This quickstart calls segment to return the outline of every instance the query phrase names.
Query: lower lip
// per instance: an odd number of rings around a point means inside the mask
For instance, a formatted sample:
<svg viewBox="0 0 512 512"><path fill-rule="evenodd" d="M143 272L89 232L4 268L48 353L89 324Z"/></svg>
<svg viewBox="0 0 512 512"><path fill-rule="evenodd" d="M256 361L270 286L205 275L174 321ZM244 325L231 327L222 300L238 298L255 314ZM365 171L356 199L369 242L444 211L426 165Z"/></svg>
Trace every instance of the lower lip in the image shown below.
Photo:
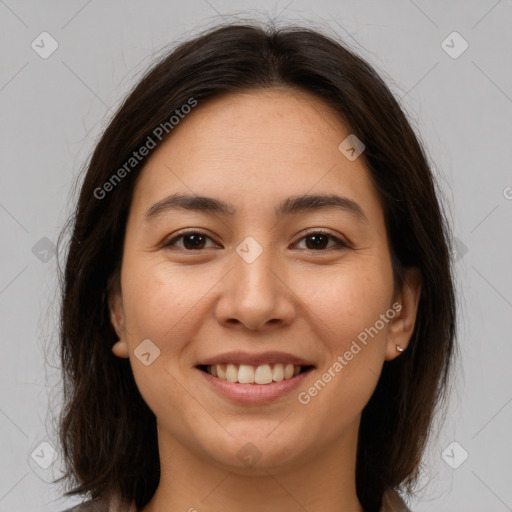
<svg viewBox="0 0 512 512"><path fill-rule="evenodd" d="M299 374L291 378L280 381L267 384L245 384L229 382L218 378L202 370L198 369L199 373L221 394L237 402L247 404L258 404L271 402L289 393L298 387L309 375L314 368L311 368L306 371Z"/></svg>

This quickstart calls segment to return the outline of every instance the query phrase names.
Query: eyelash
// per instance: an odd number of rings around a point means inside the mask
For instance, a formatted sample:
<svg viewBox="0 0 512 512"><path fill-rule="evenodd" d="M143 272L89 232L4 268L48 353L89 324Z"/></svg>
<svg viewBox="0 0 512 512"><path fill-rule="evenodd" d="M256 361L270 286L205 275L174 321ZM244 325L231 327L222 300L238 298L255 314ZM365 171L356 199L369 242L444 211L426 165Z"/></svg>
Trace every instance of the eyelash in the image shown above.
<svg viewBox="0 0 512 512"><path fill-rule="evenodd" d="M314 235L322 235L330 239L335 241L336 245L339 248L335 250L346 249L350 249L351 247L348 243L344 242L330 233L320 230L316 230L308 233L299 239L299 242L305 239ZM193 230L180 233L168 241L162 244L162 248L169 248L175 245L175 242L180 239L184 238L190 235L201 235L211 240L213 240L207 234L200 231ZM312 252L318 253L319 252L326 252L334 248L332 247L328 249L303 249L311 253ZM186 252L199 252L206 249L190 250L191 249L177 248Z"/></svg>

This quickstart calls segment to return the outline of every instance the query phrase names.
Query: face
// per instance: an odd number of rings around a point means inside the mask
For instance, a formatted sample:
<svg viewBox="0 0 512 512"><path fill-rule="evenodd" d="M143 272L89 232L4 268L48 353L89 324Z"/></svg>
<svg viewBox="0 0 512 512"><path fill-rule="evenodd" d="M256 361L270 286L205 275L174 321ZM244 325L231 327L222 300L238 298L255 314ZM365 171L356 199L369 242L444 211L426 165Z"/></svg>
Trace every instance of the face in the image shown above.
<svg viewBox="0 0 512 512"><path fill-rule="evenodd" d="M383 364L399 355L396 344L405 348L413 330L420 285L411 278L406 288L393 295L393 274L381 202L361 156L352 161L337 147L351 133L329 106L315 96L286 88L223 96L198 105L149 158L136 184L127 224L119 290L111 296L111 319L121 340L112 349L117 357L129 357L135 380L143 398L157 417L160 445L179 446L203 461L242 472L247 464L244 455L258 456L260 466L281 467L308 461L314 454L336 449L342 439L357 429L361 412L376 387ZM164 202L171 195L205 196L215 201ZM303 196L331 196L328 201L296 201Z"/></svg>

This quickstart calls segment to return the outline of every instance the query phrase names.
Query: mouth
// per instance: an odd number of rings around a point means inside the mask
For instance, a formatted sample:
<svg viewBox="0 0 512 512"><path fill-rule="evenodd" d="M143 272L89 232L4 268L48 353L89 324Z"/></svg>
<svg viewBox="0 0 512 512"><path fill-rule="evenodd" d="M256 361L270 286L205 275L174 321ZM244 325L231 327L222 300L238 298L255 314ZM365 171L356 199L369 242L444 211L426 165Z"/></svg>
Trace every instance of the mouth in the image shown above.
<svg viewBox="0 0 512 512"><path fill-rule="evenodd" d="M280 399L284 400L290 397L293 391L305 384L310 375L316 368L312 361L298 357L293 354L279 351L268 351L261 353L253 353L241 351L232 351L203 359L195 367L206 388L230 401L245 405L258 405L269 404Z"/></svg>
<svg viewBox="0 0 512 512"><path fill-rule="evenodd" d="M269 385L276 382L293 379L298 376L308 372L315 367L312 365L298 365L291 363L267 363L256 365L228 363L220 363L222 364L201 365L197 365L196 368L220 380L236 384Z"/></svg>

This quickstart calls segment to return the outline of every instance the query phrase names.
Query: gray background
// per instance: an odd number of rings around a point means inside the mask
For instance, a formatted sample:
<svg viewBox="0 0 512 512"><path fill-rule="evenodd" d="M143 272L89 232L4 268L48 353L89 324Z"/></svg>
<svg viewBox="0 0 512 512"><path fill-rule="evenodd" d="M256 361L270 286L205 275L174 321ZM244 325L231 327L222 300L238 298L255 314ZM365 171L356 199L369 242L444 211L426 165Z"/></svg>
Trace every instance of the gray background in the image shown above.
<svg viewBox="0 0 512 512"><path fill-rule="evenodd" d="M59 459L46 470L34 461L51 461L51 448L43 442L56 447L50 410L59 408L59 372L56 352L58 303L53 245L76 196L72 187L92 147L119 102L162 46L188 37L222 19L271 18L331 29L376 67L403 105L427 148L457 240L456 265L460 309L459 340L462 355L447 411L447 420L431 442L425 458L418 500L410 504L414 511L512 511L511 464L512 385L510 376L512 311L512 229L511 117L512 113L512 1L371 1L297 0L275 1L191 0L186 2L69 0L48 2L0 0L0 145L1 149L0 224L1 243L0 292L2 356L0 360L0 511L46 512L62 510L80 500L59 498L59 488L46 482L58 473ZM51 49L50 40L39 36L45 30L57 41L58 49L45 60L39 55ZM456 30L470 46L460 55L462 40L450 35Z"/></svg>

